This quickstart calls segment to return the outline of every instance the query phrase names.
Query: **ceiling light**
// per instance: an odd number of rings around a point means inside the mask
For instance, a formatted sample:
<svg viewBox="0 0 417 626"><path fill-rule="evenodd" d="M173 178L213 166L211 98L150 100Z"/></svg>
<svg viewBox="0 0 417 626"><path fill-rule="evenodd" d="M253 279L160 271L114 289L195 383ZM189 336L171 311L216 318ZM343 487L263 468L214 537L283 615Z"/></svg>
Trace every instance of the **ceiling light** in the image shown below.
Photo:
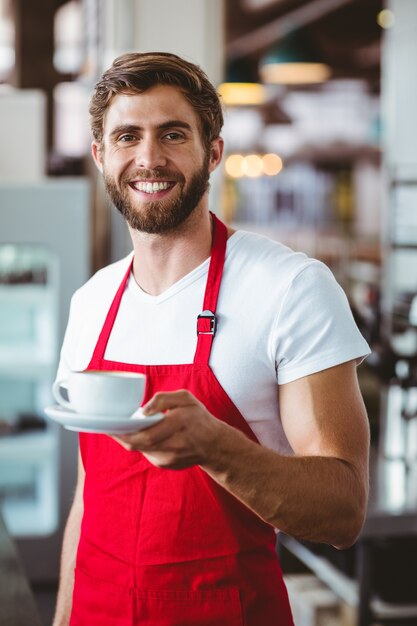
<svg viewBox="0 0 417 626"><path fill-rule="evenodd" d="M257 70L245 59L239 59L229 63L226 72L226 80L218 87L218 91L225 105L230 106L254 106L262 104L267 101L267 94L266 87L258 81Z"/></svg>
<svg viewBox="0 0 417 626"><path fill-rule="evenodd" d="M377 16L377 22L381 28L385 29L389 29L390 28L394 25L395 21L395 17L393 12L387 9L384 9L379 12Z"/></svg>
<svg viewBox="0 0 417 626"><path fill-rule="evenodd" d="M266 83L293 84L309 84L325 82L330 78L331 72L329 66L321 62L316 53L305 37L301 37L298 33L291 33L272 48L267 53L261 60L259 71L262 81Z"/></svg>
<svg viewBox="0 0 417 626"><path fill-rule="evenodd" d="M220 84L218 91L225 105L230 106L253 106L263 104L266 99L265 87L263 85L255 83L227 83L229 82Z"/></svg>

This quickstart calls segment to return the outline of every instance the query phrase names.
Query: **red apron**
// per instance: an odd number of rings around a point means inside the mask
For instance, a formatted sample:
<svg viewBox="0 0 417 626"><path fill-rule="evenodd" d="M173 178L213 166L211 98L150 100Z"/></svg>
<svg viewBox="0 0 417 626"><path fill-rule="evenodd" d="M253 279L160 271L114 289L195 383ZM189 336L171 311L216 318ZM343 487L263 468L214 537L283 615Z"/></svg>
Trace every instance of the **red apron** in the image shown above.
<svg viewBox="0 0 417 626"><path fill-rule="evenodd" d="M84 492L85 508L77 557L71 626L293 626L287 594L276 555L274 529L214 481L198 465L181 471L156 468L139 452L127 451L108 435L80 433L80 449L86 473ZM111 361L104 358L106 347L130 273L129 267L110 308L88 368L142 372L148 376L144 403L158 391L169 391L185 388L191 391L217 418L242 431L253 441L257 440L249 425L218 382L209 366L210 351L215 332L215 312L224 264L227 235L226 227L213 216L215 231L203 307L205 314L197 319L197 346L193 364L174 365L134 365Z"/></svg>

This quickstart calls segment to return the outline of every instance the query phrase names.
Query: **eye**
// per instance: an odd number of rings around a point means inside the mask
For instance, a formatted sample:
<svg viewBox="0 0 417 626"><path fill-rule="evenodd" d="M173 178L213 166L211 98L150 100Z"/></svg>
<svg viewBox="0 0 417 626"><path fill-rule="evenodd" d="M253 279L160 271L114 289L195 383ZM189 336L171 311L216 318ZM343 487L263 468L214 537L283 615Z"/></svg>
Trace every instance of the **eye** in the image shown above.
<svg viewBox="0 0 417 626"><path fill-rule="evenodd" d="M176 142L183 141L184 139L184 134L176 131L170 131L170 132L166 134L162 137L170 142Z"/></svg>
<svg viewBox="0 0 417 626"><path fill-rule="evenodd" d="M119 142L126 143L130 142L135 141L136 137L132 134L122 134L118 139Z"/></svg>

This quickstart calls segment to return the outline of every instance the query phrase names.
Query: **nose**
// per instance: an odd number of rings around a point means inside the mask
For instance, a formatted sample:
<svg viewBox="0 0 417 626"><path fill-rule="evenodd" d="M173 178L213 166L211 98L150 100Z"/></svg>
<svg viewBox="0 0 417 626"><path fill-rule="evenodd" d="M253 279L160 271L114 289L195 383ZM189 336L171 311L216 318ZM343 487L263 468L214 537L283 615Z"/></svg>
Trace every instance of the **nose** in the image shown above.
<svg viewBox="0 0 417 626"><path fill-rule="evenodd" d="M144 169L156 169L160 167L165 167L167 164L167 159L164 153L163 147L157 139L153 137L147 136L142 138L137 147L135 157L136 167Z"/></svg>

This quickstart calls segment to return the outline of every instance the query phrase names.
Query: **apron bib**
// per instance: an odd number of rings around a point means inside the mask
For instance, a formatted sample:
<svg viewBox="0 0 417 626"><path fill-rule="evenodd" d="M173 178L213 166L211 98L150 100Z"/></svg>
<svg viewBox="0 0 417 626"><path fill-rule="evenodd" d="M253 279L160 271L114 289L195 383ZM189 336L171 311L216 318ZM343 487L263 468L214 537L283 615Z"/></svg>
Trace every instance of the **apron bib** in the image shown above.
<svg viewBox="0 0 417 626"><path fill-rule="evenodd" d="M127 451L107 435L79 433L80 447L85 473L84 500L86 504L77 556L71 626L293 626L287 594L276 554L274 529L214 481L198 465L181 471L156 468L139 452ZM202 313L197 319L197 345L193 363L176 365L132 365L105 359L105 350L130 273L129 267L111 305L88 368L140 372L147 376L144 404L158 391L189 390L219 419L241 431L253 441L257 441L255 434L215 377L209 365L210 352L216 329L215 313L225 258L227 228L214 216L214 237Z"/></svg>

